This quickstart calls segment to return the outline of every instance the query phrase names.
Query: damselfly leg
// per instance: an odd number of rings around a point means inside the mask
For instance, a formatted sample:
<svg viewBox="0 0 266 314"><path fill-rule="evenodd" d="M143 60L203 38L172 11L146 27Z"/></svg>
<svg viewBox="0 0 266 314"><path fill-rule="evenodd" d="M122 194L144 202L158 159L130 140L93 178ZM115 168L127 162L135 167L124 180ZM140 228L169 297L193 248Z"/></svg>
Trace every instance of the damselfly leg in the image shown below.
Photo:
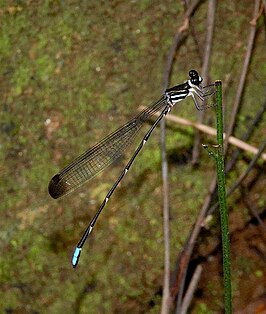
<svg viewBox="0 0 266 314"><path fill-rule="evenodd" d="M191 95L194 102L196 108L200 111L204 110L208 108L214 107L216 105L215 100L216 89L215 84L211 84L203 87L199 86L193 87L190 91L190 95Z"/></svg>

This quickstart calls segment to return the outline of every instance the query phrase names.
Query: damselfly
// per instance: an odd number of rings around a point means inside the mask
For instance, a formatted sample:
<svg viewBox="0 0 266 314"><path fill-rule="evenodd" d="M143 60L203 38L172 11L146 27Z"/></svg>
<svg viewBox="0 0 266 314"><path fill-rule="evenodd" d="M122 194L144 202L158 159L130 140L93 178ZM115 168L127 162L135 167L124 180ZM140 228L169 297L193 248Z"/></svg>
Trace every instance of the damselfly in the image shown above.
<svg viewBox="0 0 266 314"><path fill-rule="evenodd" d="M159 100L152 104L141 112L134 118L125 124L78 157L51 179L48 189L51 196L56 199L73 191L92 178L120 157L132 142L146 121L156 113L160 113L157 118L143 138L141 142L128 162L122 172L109 191L87 227L76 247L72 259L72 265L75 269L78 263L82 248L86 240L92 231L95 224L104 207L123 178L130 168L133 162L149 138L151 134L160 121L168 114L176 103L185 99L186 97L191 96L197 109L202 110L207 107L206 102L214 96L216 90L214 84L203 87L201 86L202 78L194 69L189 72L190 79L184 83L173 87L166 90Z"/></svg>

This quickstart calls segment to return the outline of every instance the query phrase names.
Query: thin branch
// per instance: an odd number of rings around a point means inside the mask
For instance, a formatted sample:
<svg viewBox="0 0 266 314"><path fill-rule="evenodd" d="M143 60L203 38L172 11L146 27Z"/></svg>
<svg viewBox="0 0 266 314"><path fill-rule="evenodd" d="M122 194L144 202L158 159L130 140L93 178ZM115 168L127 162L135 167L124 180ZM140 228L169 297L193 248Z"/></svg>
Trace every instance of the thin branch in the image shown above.
<svg viewBox="0 0 266 314"><path fill-rule="evenodd" d="M247 128L247 129L246 133L242 136L242 140L243 142L247 142L250 138L254 132L257 127L258 129L259 124L262 122L263 116L266 110L266 99L263 104L259 109L255 116L255 117L252 122ZM226 168L226 173L230 172L234 166L239 156L240 152L239 148L232 153L232 156L230 156L230 160L227 161ZM229 137L229 141L230 143L230 139Z"/></svg>
<svg viewBox="0 0 266 314"><path fill-rule="evenodd" d="M191 18L202 1L200 0L195 0L187 9L185 13L184 21L182 26L179 28L174 37L173 43L169 51L165 68L163 80L164 84L163 83L164 91L168 86L168 84L170 80L173 62L175 57L176 51L188 36L188 30L190 18Z"/></svg>
<svg viewBox="0 0 266 314"><path fill-rule="evenodd" d="M262 154L262 153L265 149L266 145L266 140L264 140L264 141L261 145L257 153L254 157L249 164L249 165L247 168L239 177L230 188L227 193L227 196L233 192L241 183L248 175L249 173L252 169Z"/></svg>
<svg viewBox="0 0 266 314"><path fill-rule="evenodd" d="M250 24L250 34L249 36L247 50L241 74L237 91L236 96L231 114L230 113L231 118L227 130L227 134L229 138L234 131L236 118L239 111L242 97L244 90L245 83L248 70L251 58L252 51L253 49L256 31L256 24L254 25ZM256 0L255 2L253 14L253 19L256 19L257 16L259 11L260 5L260 0ZM226 154L228 146L228 138L226 138L225 141L225 154Z"/></svg>
<svg viewBox="0 0 266 314"><path fill-rule="evenodd" d="M263 13L264 9L264 5L262 2L258 13L257 16L252 19L249 23L254 26L256 26L257 21Z"/></svg>
<svg viewBox="0 0 266 314"><path fill-rule="evenodd" d="M208 4L207 25L207 29L206 42L205 46L203 64L202 71L202 75L205 80L205 84L207 82L208 84L208 79L209 67L211 52L213 35L214 27L215 16L216 6L216 0L209 0ZM194 165L198 164L200 155L202 138L201 139L201 135L198 131L195 136L193 149L192 156L192 162L191 160L192 165ZM202 111L198 111L198 122L201 123L204 121L205 112L203 109Z"/></svg>
<svg viewBox="0 0 266 314"><path fill-rule="evenodd" d="M198 283L200 279L202 271L202 266L200 265L198 265L196 269L190 282L190 284L184 297L182 307L180 312L177 312L176 310L176 314L186 314L191 302L194 295L196 288L197 290Z"/></svg>
<svg viewBox="0 0 266 314"><path fill-rule="evenodd" d="M227 192L226 196L228 197L229 196L238 188L243 181L248 175L249 173L254 167L256 163L261 156L266 147L266 140L264 140L264 141L261 145L257 153L253 158L249 164L247 168L239 177L229 189ZM219 204L217 203L210 208L210 209L208 213L210 214L212 213L218 208Z"/></svg>
<svg viewBox="0 0 266 314"><path fill-rule="evenodd" d="M201 62L200 64L202 67L203 53L203 49L201 47L199 40L199 36L198 36L196 31L197 25L197 23L195 27L193 20L190 20L190 25L189 32L190 32L195 44L196 50L198 54L198 58L199 58ZM184 0L185 5L186 9L187 10L190 4L190 1L188 0Z"/></svg>
<svg viewBox="0 0 266 314"><path fill-rule="evenodd" d="M198 123L181 117L170 114L168 114L165 119L185 126L190 126L198 130L203 133L214 136L216 136L216 129L203 124ZM244 151L251 153L255 155L259 152L258 148L247 143L235 137L231 136L229 138L229 143L239 148ZM266 153L262 153L260 157L261 158L266 161ZM146 108L147 107L142 106L138 108L140 111ZM224 134L224 138L226 138L227 134L225 132ZM160 114L156 113L155 115L157 116Z"/></svg>
<svg viewBox="0 0 266 314"><path fill-rule="evenodd" d="M252 214L257 220L259 224L261 231L262 231L264 235L266 231L266 226L263 222L258 213L258 211L248 198L246 196L248 192L247 188L242 186L241 187L241 192L243 196L243 200L244 204L245 204Z"/></svg>
<svg viewBox="0 0 266 314"><path fill-rule="evenodd" d="M160 124L161 128L161 137L160 135L162 162L161 161L162 168L163 190L163 204L164 238L164 245L165 249L164 256L164 279L163 292L161 313L165 314L169 313L170 309L171 302L170 291L170 240L169 209L169 199L168 176L168 167L166 153L166 149L165 138L166 134L165 125L165 120L162 120ZM176 34L171 48L168 55L164 74L163 79L163 91L168 87L175 55L177 49L185 39L188 33L187 31L189 24L189 19L194 13L200 3L200 0L196 0L190 5L185 14L184 24L178 30Z"/></svg>
<svg viewBox="0 0 266 314"><path fill-rule="evenodd" d="M166 136L165 120L162 120L161 125L161 138L160 136L161 144L161 158L163 186L163 218L164 240L164 275L163 294L161 312L163 314L168 314L170 309L171 300L170 295L170 239L169 208L169 195L168 172L168 166L166 153L165 134Z"/></svg>

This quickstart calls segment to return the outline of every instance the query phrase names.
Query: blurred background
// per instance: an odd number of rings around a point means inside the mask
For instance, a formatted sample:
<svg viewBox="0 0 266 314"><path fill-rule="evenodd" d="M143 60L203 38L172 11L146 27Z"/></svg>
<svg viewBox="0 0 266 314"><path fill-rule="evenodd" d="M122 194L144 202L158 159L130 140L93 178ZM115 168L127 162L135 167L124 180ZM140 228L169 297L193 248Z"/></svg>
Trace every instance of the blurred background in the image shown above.
<svg viewBox="0 0 266 314"><path fill-rule="evenodd" d="M187 80L189 70L194 69L201 73L206 46L208 1L199 1L184 32L180 27L185 26L187 9L191 3L182 1L59 1L4 1L0 2L0 88L1 92L0 115L0 223L1 227L0 284L0 313L159 313L161 308L164 263L160 127L156 130L106 207L84 249L78 268L73 270L70 262L73 250L86 226L138 143L134 143L124 157L77 191L59 200L54 200L48 195L47 188L50 178L77 156L138 113L139 107L148 105L159 98L163 91L163 79L170 50L178 33L183 34L182 42L175 51L170 87ZM255 12L256 1L234 1L224 0L216 3L213 36L207 81L223 80L224 87L225 127L228 125L233 110L253 27L255 34L236 119L234 135L259 149L266 137L265 98L266 59L265 50L265 13L262 1ZM234 307L240 313L255 313L255 309L265 309L266 282L265 263L266 250L265 241L266 184L265 163L261 155L241 185L229 198ZM198 161L192 165L193 146L197 132L194 128L167 121L167 136L166 141L169 178L171 271L175 272L177 259L190 233L205 199L215 172L215 163L201 147ZM222 271L218 213L213 211L197 240L192 260L203 265L202 275L189 310L190 313L223 313ZM228 188L233 185L254 158L254 153L241 150L234 167L227 176ZM191 99L187 99L175 106L171 113L195 122L199 117ZM204 124L215 127L215 112L211 109L205 112ZM215 137L202 134L200 143L215 144ZM231 159L236 147L230 144L227 161ZM252 128L249 138L243 136ZM259 124L253 121L260 114Z"/></svg>

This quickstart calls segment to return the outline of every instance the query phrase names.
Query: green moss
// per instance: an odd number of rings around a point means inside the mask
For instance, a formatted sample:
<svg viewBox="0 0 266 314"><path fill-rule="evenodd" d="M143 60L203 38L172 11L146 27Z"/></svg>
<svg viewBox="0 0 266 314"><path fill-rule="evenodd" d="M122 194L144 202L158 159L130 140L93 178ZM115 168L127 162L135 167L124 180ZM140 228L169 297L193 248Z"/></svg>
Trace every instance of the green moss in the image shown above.
<svg viewBox="0 0 266 314"><path fill-rule="evenodd" d="M162 283L163 253L161 198L161 177L159 128L154 133L106 208L84 250L79 268L74 271L70 264L71 253L80 235L133 150L134 144L126 152L124 161L105 171L102 175L68 197L54 201L47 195L47 186L51 176L76 156L136 114L139 105L147 105L161 95L161 84L166 57L176 30L183 22L183 5L172 1L101 2L23 1L13 4L1 1L0 67L1 71L0 85L2 100L0 107L0 187L1 239L3 246L0 262L1 283L4 288L1 292L0 312L4 312L6 308L21 312L74 313L78 308L81 313L118 312L132 312L159 313L161 296L156 294ZM170 158L169 170L171 207L172 261L174 261L194 221L212 175L212 169L204 155L202 166L195 170L188 165L179 163L172 157L188 152L193 142L194 130L175 126L169 121L167 133L167 147ZM235 4L227 2L219 5L211 71L214 78L223 78L230 74L232 84L227 90L227 103L230 108L237 84L237 75L242 63L246 39L243 26L251 17L241 9L240 17L236 16ZM242 113L241 127L245 128L247 124L247 114L254 114L264 96L261 79L265 73L263 66L263 38L258 34L258 41L243 101L247 104ZM188 70L200 64L193 39L189 39L177 55L172 75L172 83L177 84L186 79ZM191 101L181 105L172 112L196 121L196 113ZM205 3L195 16L195 22L203 32L198 37L203 43L206 8ZM262 131L258 129L253 141L257 144L262 136ZM44 123L49 118L55 123L49 126ZM254 104L254 94L252 90L256 90L256 99ZM261 197L260 205L266 201Z"/></svg>
<svg viewBox="0 0 266 314"><path fill-rule="evenodd" d="M262 278L264 275L264 271L259 269L255 271L255 276L258 278Z"/></svg>
<svg viewBox="0 0 266 314"><path fill-rule="evenodd" d="M3 32L2 34L1 32L0 41L0 52L1 58L3 58L7 55L8 55L9 52L11 47L10 39L8 35L9 34L7 34Z"/></svg>
<svg viewBox="0 0 266 314"><path fill-rule="evenodd" d="M208 304L202 303L198 303L196 307L195 308L192 313L203 314L213 314L214 312L209 309L207 305Z"/></svg>

